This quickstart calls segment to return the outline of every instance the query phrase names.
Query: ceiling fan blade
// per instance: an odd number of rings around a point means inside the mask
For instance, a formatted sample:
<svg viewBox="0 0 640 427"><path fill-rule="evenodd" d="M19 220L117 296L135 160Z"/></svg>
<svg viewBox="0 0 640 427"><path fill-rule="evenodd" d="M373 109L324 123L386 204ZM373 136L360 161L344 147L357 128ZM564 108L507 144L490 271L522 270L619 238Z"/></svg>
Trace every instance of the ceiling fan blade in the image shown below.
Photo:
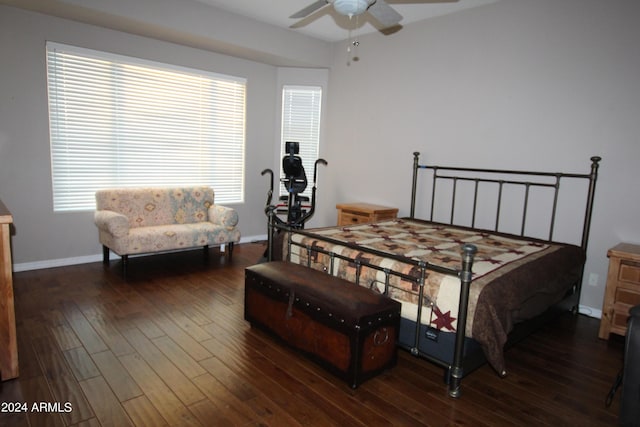
<svg viewBox="0 0 640 427"><path fill-rule="evenodd" d="M391 4L429 4L450 3L457 3L461 1L462 0L389 0L390 5Z"/></svg>
<svg viewBox="0 0 640 427"><path fill-rule="evenodd" d="M292 19L298 19L303 18L329 4L328 0L318 0L289 17Z"/></svg>
<svg viewBox="0 0 640 427"><path fill-rule="evenodd" d="M383 28L391 27L396 25L404 18L397 11L390 6L383 0L377 0L368 8L368 12L381 24Z"/></svg>

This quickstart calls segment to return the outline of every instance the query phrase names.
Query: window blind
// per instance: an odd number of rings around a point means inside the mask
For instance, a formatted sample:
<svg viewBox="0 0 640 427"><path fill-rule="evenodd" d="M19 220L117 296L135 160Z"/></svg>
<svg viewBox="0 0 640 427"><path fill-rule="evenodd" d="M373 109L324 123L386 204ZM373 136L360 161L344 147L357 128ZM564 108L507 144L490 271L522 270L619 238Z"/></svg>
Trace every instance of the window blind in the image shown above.
<svg viewBox="0 0 640 427"><path fill-rule="evenodd" d="M302 86L284 85L283 90L282 134L281 147L281 158L286 155L285 145L287 141L299 142L300 151L299 155L302 159L309 185L303 194L307 196L311 196L311 186L313 178L314 164L319 155L320 129L322 88L314 86ZM285 186L280 185L280 195L288 195ZM280 175L283 177L282 165L280 165L281 171Z"/></svg>
<svg viewBox="0 0 640 427"><path fill-rule="evenodd" d="M54 211L95 210L95 190L118 187L205 185L214 187L216 203L243 202L244 192L245 101L246 83L244 79L179 67L53 43L47 43L47 68L50 124L50 137Z"/></svg>

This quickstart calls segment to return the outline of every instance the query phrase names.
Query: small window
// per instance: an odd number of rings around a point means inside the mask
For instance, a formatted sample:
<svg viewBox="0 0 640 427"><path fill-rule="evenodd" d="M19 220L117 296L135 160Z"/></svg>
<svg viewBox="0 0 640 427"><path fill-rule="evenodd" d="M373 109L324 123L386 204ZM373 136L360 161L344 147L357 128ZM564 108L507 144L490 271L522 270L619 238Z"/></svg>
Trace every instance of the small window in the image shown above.
<svg viewBox="0 0 640 427"><path fill-rule="evenodd" d="M245 103L246 80L239 78L174 66L47 42L47 66L54 211L95 210L95 190L118 187L205 185L213 187L217 203L235 203L244 201Z"/></svg>
<svg viewBox="0 0 640 427"><path fill-rule="evenodd" d="M310 184L302 195L311 196L311 185L313 177L314 164L319 155L320 127L322 88L314 86L296 86L286 85L283 89L282 135L281 146L281 158L286 155L285 145L286 141L299 142L300 154ZM280 195L287 195L286 189L281 184ZM284 176L282 169L280 175Z"/></svg>

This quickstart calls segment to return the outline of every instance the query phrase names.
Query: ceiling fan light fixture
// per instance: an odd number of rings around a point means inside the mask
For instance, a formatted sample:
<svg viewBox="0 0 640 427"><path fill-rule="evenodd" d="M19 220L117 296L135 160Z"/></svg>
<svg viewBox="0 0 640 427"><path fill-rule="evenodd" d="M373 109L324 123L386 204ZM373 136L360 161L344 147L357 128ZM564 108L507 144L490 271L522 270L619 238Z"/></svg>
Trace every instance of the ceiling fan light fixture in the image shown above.
<svg viewBox="0 0 640 427"><path fill-rule="evenodd" d="M334 0L333 3L334 8L339 14L351 17L359 15L363 13L367 10L369 6L375 2L375 0Z"/></svg>

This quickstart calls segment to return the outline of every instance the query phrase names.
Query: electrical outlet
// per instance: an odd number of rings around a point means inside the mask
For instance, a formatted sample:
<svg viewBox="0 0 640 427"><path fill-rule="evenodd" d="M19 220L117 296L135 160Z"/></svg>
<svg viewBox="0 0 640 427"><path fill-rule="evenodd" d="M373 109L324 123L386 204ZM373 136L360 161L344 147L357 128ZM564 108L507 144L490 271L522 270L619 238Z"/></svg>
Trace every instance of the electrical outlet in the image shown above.
<svg viewBox="0 0 640 427"><path fill-rule="evenodd" d="M591 286L598 286L599 279L599 275L594 273L592 273L589 275L588 284Z"/></svg>

